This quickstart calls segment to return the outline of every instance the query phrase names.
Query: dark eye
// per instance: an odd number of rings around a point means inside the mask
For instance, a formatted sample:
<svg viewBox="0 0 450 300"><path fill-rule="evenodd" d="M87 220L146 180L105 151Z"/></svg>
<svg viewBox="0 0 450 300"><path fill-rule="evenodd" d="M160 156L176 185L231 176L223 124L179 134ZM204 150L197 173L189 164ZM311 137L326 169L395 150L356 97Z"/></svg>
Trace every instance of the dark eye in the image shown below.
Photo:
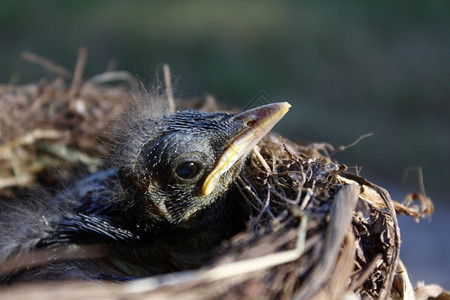
<svg viewBox="0 0 450 300"><path fill-rule="evenodd" d="M196 176L200 170L200 167L198 163L192 162L185 162L181 164L176 168L176 175L183 179L190 179Z"/></svg>

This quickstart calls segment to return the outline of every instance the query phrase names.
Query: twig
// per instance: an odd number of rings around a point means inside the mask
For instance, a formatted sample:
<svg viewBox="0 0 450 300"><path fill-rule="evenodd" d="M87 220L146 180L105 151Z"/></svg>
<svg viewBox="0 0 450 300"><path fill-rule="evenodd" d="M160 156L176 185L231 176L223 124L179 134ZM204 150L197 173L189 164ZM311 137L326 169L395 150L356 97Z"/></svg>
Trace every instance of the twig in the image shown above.
<svg viewBox="0 0 450 300"><path fill-rule="evenodd" d="M116 59L110 59L105 70L105 73L112 72L116 70L118 64Z"/></svg>
<svg viewBox="0 0 450 300"><path fill-rule="evenodd" d="M340 250L344 241L346 234L350 228L352 220L352 215L358 199L359 187L355 184L349 184L342 187L335 196L335 200L333 203L333 207L330 224L329 224L325 234L325 243L323 248L322 257L320 261L314 268L302 284L302 286L293 298L294 299L310 299L319 291L330 277L336 262L339 256Z"/></svg>
<svg viewBox="0 0 450 300"><path fill-rule="evenodd" d="M378 268L383 262L382 254L380 253L374 257L367 265L364 270L362 270L360 274L356 279L352 280L352 281L348 289L348 290L353 291L362 286L376 268Z"/></svg>
<svg viewBox="0 0 450 300"><path fill-rule="evenodd" d="M247 191L249 195L257 201L259 205L260 205L264 208L261 209L266 209L267 212L272 219L275 219L275 217L270 210L270 208L269 207L265 207L265 202L263 202L253 190L252 191L253 186L244 176L240 176L239 175L238 180L242 185L243 186L245 191Z"/></svg>
<svg viewBox="0 0 450 300"><path fill-rule="evenodd" d="M406 268L401 260L399 259L397 267L397 275L394 282L402 286L400 287L399 287L403 294L404 299L415 299L414 288L413 288L407 272Z"/></svg>
<svg viewBox="0 0 450 300"><path fill-rule="evenodd" d="M22 53L21 51L21 57L25 60L31 63L33 63L40 66L49 71L57 74L68 79L72 78L72 75L70 71L69 71L65 68L43 57L27 51L23 51Z"/></svg>
<svg viewBox="0 0 450 300"><path fill-rule="evenodd" d="M314 194L312 189L311 188L307 188L306 194L300 206L300 210L303 211L307 208L306 207L312 198L312 197Z"/></svg>
<svg viewBox="0 0 450 300"><path fill-rule="evenodd" d="M51 249L39 249L29 253L21 253L3 260L0 266L0 274L3 275L19 270L27 268L31 268L44 265L50 262L61 261L69 259L85 259L103 257L107 254L106 253L103 246L99 244L95 244L91 245L68 245L58 246Z"/></svg>
<svg viewBox="0 0 450 300"><path fill-rule="evenodd" d="M410 170L415 169L417 172L419 187L420 191L422 195L426 196L424 184L422 168L420 166L418 167L408 167L405 171L403 177L403 183L405 183L407 181L409 173Z"/></svg>
<svg viewBox="0 0 450 300"><path fill-rule="evenodd" d="M368 133L359 137L357 140L350 144L345 146L342 145L337 148L331 155L336 154L334 153L340 152L346 150L346 149L354 146L359 143L362 139L369 137L373 135L373 133Z"/></svg>
<svg viewBox="0 0 450 300"><path fill-rule="evenodd" d="M270 202L270 194L272 193L268 192L266 198L266 200L263 207L260 211L257 217L257 219L261 219L262 216L266 210L268 210Z"/></svg>
<svg viewBox="0 0 450 300"><path fill-rule="evenodd" d="M38 147L38 149L43 150L60 158L66 161L74 164L80 162L88 166L92 167L100 165L101 159L99 158L88 155L88 154L73 148L70 148L66 145L45 144Z"/></svg>
<svg viewBox="0 0 450 300"><path fill-rule="evenodd" d="M83 73L87 58L87 50L85 47L81 47L78 51L78 58L75 67L73 78L68 94L69 99L73 99L77 97L81 86Z"/></svg>
<svg viewBox="0 0 450 300"><path fill-rule="evenodd" d="M65 136L68 133L64 131L60 131L52 129L36 129L30 132L29 132L18 138L0 147L0 159L4 159L8 157L10 152L15 148L22 145L30 145L34 143L38 140L45 139L53 139L51 140L59 139Z"/></svg>
<svg viewBox="0 0 450 300"><path fill-rule="evenodd" d="M9 187L20 186L24 186L29 184L35 179L29 174L21 174L18 176L4 178L0 178L0 190Z"/></svg>
<svg viewBox="0 0 450 300"><path fill-rule="evenodd" d="M94 85L115 81L123 81L127 82L130 86L131 88L136 89L138 85L136 78L129 72L127 71L111 71L99 74L92 77L85 82L87 82Z"/></svg>
<svg viewBox="0 0 450 300"><path fill-rule="evenodd" d="M272 171L265 160L261 154L259 150L260 150L259 147L255 146L253 149L253 152L264 168L267 172L269 174L273 173L272 172Z"/></svg>
<svg viewBox="0 0 450 300"><path fill-rule="evenodd" d="M169 110L171 113L175 112L176 108L173 93L171 78L171 75L170 68L168 64L163 64L163 68L164 78L166 89L166 93L169 106Z"/></svg>

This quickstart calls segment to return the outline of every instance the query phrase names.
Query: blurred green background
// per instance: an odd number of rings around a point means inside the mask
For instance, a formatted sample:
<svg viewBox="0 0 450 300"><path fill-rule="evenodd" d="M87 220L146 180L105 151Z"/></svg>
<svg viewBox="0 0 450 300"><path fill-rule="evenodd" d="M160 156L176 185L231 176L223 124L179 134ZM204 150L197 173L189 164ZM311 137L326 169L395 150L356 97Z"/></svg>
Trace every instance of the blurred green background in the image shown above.
<svg viewBox="0 0 450 300"><path fill-rule="evenodd" d="M401 198L409 191L418 191L417 174L411 173L407 184L402 183L403 172L410 166L423 167L426 192L439 205L449 208L450 150L450 1L272 1L92 1L13 1L8 0L0 2L0 82L8 82L12 79L25 83L45 75L45 70L21 60L19 53L23 50L33 51L73 70L79 46L86 46L89 52L85 78L104 72L110 60L116 60L119 70L129 70L150 84L160 64L169 63L181 96L199 96L209 92L220 101L244 107L263 89L276 101L288 101L294 106L276 130L293 139L332 143L336 146L350 144L360 136L372 131L375 135L333 157L350 166L363 166L362 175L385 187L400 191L396 195Z"/></svg>

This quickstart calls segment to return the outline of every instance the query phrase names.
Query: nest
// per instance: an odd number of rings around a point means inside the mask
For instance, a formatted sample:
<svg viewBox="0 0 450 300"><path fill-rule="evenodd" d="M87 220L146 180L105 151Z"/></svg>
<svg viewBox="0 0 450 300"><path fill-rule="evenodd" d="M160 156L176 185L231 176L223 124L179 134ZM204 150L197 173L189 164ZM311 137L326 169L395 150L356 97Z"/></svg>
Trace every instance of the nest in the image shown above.
<svg viewBox="0 0 450 300"><path fill-rule="evenodd" d="M450 297L441 287L429 286L414 290L399 256L401 242L397 214L406 214L417 219L432 213L433 206L428 198L420 194L411 194L403 204L393 201L387 191L332 160L329 154L334 150L331 145L314 143L301 145L270 134L259 143L236 182L243 200L251 203L252 215L246 229L221 245L212 261L199 269L141 279L126 283L88 282L28 283L3 287L0 292L7 298L37 297L74 299L88 296L92 298L181 299L320 299L397 298L410 299L415 295L424 299L430 296ZM128 88L99 84L99 80L80 81L80 72L75 72L70 85L60 76L21 86L0 85L0 196L5 201L11 201L40 185L51 186L56 182L55 167L65 171L57 173L57 177L70 178L73 172L94 172L101 167L101 157L108 151L101 141L109 138L106 129L125 108L123 99L128 98ZM211 111L221 109L211 97L181 101L169 99L173 106ZM171 86L166 75L166 86ZM108 73L106 77L116 74Z"/></svg>

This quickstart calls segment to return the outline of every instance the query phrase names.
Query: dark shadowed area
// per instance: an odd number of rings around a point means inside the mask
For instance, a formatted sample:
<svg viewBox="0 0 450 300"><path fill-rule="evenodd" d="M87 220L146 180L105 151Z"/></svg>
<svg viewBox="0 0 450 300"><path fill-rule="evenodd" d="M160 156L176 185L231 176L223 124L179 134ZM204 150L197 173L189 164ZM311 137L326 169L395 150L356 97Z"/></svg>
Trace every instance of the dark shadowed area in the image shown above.
<svg viewBox="0 0 450 300"><path fill-rule="evenodd" d="M178 95L189 96L212 94L221 102L244 108L263 89L274 101L289 101L293 107L277 131L294 140L328 142L336 146L350 144L365 133L375 134L332 157L350 166L362 167L361 175L387 188L398 202L409 192L419 191L417 172L411 170L405 184L402 177L409 167L422 166L426 193L435 202L435 216L416 225L412 221L400 218L403 235L402 257L414 283L419 280L438 283L449 289L450 252L449 233L450 193L448 189L450 153L450 55L450 1L411 1L407 3L334 1L299 2L239 1L218 2L198 1L151 2L141 1L7 1L0 2L0 83L22 84L50 75L47 71L22 59L20 52L29 51L48 58L70 70L74 69L78 47L85 46L88 50L88 60L84 75L86 79L108 70L125 70L137 74L145 83L154 81L159 66L167 62L171 67Z"/></svg>

